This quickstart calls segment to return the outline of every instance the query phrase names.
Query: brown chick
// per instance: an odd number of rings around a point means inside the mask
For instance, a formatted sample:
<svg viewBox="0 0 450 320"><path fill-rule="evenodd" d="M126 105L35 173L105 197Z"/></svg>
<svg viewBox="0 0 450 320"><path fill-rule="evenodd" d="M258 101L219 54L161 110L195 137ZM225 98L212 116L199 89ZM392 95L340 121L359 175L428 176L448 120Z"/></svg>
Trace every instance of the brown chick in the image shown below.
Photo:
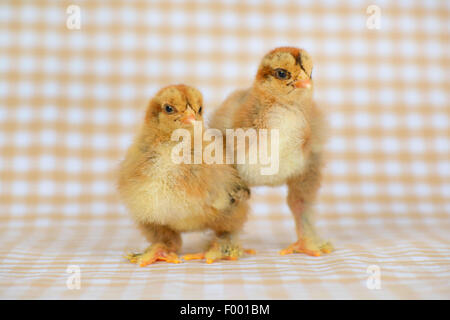
<svg viewBox="0 0 450 320"><path fill-rule="evenodd" d="M274 186L287 184L288 188L287 202L295 219L298 241L281 251L280 254L299 253L304 253L315 256L330 252L334 249L330 243L321 239L316 233L313 221L313 205L321 180L321 170L323 163L322 151L325 140L325 127L323 115L313 101L312 60L305 50L289 47L281 47L273 50L264 56L257 72L256 78L251 88L235 92L228 97L211 118L211 127L224 131L229 128L279 129L279 169L277 173L270 175L263 175L257 166L245 163L236 165L241 177L252 186L261 185L267 185Z"/></svg>
<svg viewBox="0 0 450 320"><path fill-rule="evenodd" d="M203 126L202 113L202 95L197 89L183 85L172 85L160 90L150 102L147 109L144 122L120 166L118 184L118 189L121 199L151 245L143 254L129 254L128 259L143 266L159 261L163 261L176 263L181 262L177 255L182 243L181 232L212 229L216 236L205 253L187 256L186 259L205 258L210 262L221 259L236 259L244 253L234 236L241 229L247 217L248 207L246 201L249 197L249 189L232 166L224 164L199 164L175 163L171 156L172 149L180 142L171 140L172 132L176 129L185 129L192 133L194 121L199 121Z"/></svg>

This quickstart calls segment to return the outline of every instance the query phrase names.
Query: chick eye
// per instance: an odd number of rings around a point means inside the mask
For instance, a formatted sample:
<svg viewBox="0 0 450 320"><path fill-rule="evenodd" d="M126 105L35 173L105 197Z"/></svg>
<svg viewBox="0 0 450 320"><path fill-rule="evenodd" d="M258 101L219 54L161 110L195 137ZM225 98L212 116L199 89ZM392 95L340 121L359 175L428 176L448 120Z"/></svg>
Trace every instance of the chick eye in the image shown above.
<svg viewBox="0 0 450 320"><path fill-rule="evenodd" d="M290 74L287 70L279 68L275 70L275 75L278 79L285 80L290 78Z"/></svg>
<svg viewBox="0 0 450 320"><path fill-rule="evenodd" d="M167 104L165 104L163 108L164 108L164 110L167 114L171 114L175 112L175 108Z"/></svg>
<svg viewBox="0 0 450 320"><path fill-rule="evenodd" d="M203 113L202 112L202 108L201 105L198 111L199 114Z"/></svg>

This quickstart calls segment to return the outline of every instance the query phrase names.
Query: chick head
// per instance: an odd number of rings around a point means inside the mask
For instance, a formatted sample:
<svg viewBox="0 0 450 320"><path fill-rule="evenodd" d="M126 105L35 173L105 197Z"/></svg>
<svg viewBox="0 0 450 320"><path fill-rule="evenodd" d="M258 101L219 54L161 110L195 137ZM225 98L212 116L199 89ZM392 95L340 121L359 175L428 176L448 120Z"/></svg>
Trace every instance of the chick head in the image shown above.
<svg viewBox="0 0 450 320"><path fill-rule="evenodd" d="M280 47L271 51L264 56L258 70L255 84L265 90L278 95L293 95L304 94L312 91L313 84L312 79L312 59L305 50L292 47Z"/></svg>
<svg viewBox="0 0 450 320"><path fill-rule="evenodd" d="M160 90L151 101L148 107L146 115L146 123L151 126L155 126L161 131L170 134L175 130L181 128L191 130L193 127L194 121L200 121L203 125L203 99L201 93L195 88L180 84L181 85L171 85Z"/></svg>

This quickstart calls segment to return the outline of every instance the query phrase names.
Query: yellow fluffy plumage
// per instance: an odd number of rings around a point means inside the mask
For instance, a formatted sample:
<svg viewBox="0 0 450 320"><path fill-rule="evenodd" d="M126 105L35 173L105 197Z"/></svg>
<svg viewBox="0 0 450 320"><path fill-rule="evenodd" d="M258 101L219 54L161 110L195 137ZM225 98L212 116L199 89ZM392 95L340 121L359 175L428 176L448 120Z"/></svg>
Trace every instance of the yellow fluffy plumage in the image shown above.
<svg viewBox="0 0 450 320"><path fill-rule="evenodd" d="M118 191L129 212L152 245L142 254L129 255L130 260L143 266L156 261L179 262L177 254L181 246L181 232L211 229L217 234L205 254L190 255L185 258L206 258L208 262L220 259L236 259L243 253L234 236L242 227L247 218L248 206L246 201L250 192L246 184L240 178L235 168L225 164L176 164L171 157L172 148L179 142L171 140L171 134L175 129L184 128L192 133L194 120L202 122L202 96L198 90L184 85L173 85L160 90L150 102L145 115L145 120L120 166L118 184Z"/></svg>
<svg viewBox="0 0 450 320"><path fill-rule="evenodd" d="M295 219L298 241L281 251L282 254L301 252L315 256L333 251L330 242L321 240L317 234L312 220L313 212L312 208L321 180L321 170L323 163L322 149L325 141L325 123L323 115L313 100L312 60L305 50L289 47L282 47L273 50L265 55L261 62L254 83L250 89L237 91L229 96L217 110L211 120L211 127L224 131L230 128L279 129L279 171L272 175L262 175L258 169L247 163L236 166L242 178L251 185L268 185L273 186L287 184L289 191L287 201Z"/></svg>

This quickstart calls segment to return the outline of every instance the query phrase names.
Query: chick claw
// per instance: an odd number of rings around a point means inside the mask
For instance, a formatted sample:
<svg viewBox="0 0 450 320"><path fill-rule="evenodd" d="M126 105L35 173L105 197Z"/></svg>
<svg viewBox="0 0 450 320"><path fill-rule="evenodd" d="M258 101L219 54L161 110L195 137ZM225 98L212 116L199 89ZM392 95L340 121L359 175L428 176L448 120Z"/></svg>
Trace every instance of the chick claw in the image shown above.
<svg viewBox="0 0 450 320"><path fill-rule="evenodd" d="M317 256L315 257L321 256L322 253L326 254L330 253L334 250L332 244L329 242L319 240L301 239L284 249L279 252L280 255L285 255L295 253L304 253L311 256Z"/></svg>
<svg viewBox="0 0 450 320"><path fill-rule="evenodd" d="M143 253L132 253L127 255L126 257L130 262L139 264L140 267L144 267L150 264L152 264L158 261L163 261L169 263L180 263L182 262L178 257L176 253L168 250L166 246L162 244L154 244Z"/></svg>
<svg viewBox="0 0 450 320"><path fill-rule="evenodd" d="M206 259L206 263L209 264L219 260L236 260L244 254L256 254L255 250L249 249L241 250L240 246L234 245L226 245L224 244L220 245L215 243L205 252L184 255L183 258L185 260L199 260Z"/></svg>

